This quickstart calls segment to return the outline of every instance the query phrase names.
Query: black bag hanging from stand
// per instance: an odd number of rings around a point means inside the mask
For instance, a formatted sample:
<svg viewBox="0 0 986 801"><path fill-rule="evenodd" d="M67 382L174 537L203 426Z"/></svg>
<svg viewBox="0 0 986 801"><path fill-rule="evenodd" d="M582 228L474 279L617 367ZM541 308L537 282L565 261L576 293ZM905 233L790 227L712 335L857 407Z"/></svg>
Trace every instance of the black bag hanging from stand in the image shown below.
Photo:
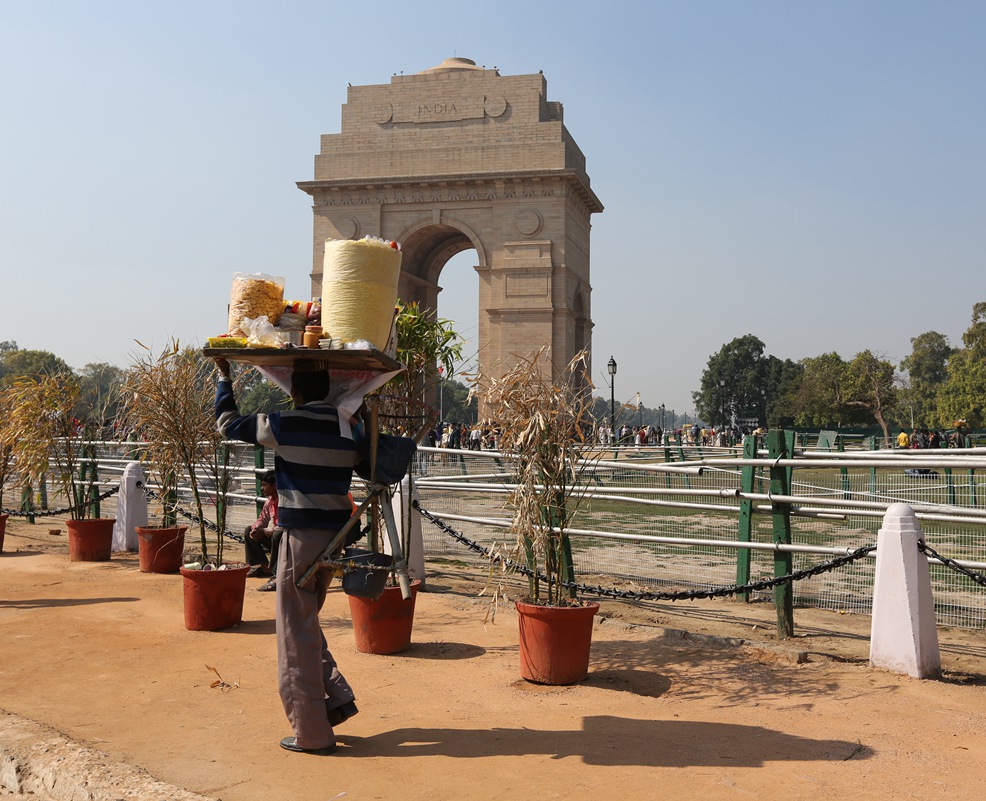
<svg viewBox="0 0 986 801"><path fill-rule="evenodd" d="M376 464L376 480L378 484L391 485L399 483L407 474L417 449L415 441L410 438L392 435L380 434L378 438ZM370 439L365 437L358 445L357 460L354 470L359 477L366 481L371 481Z"/></svg>

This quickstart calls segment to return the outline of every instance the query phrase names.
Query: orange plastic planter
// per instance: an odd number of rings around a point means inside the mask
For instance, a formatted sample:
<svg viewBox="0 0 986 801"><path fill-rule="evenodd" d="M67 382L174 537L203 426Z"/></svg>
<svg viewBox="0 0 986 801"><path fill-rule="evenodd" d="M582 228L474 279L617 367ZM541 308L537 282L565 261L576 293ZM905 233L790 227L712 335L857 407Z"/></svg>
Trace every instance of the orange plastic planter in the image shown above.
<svg viewBox="0 0 986 801"><path fill-rule="evenodd" d="M68 520L65 524L68 530L70 561L108 561L111 557L112 537L115 520L111 518L97 518L84 520Z"/></svg>
<svg viewBox="0 0 986 801"><path fill-rule="evenodd" d="M415 602L420 580L411 581L411 598L405 601L402 597L400 587L386 587L378 600L349 595L349 601L357 649L363 653L383 655L402 652L410 646L411 640Z"/></svg>
<svg viewBox="0 0 986 801"><path fill-rule="evenodd" d="M186 629L194 631L214 631L229 628L240 623L242 619L246 581L249 565L244 565L224 570L186 570L183 566L179 571L183 578L184 619Z"/></svg>
<svg viewBox="0 0 986 801"><path fill-rule="evenodd" d="M527 681L550 685L568 685L584 680L587 676L591 643L593 619L599 608L598 603L588 603L575 607L548 607L516 601L520 633L519 644L521 676Z"/></svg>
<svg viewBox="0 0 986 801"><path fill-rule="evenodd" d="M138 539L139 566L140 572L165 574L177 572L182 565L184 548L184 536L188 527L169 527L165 528L145 527L135 527Z"/></svg>

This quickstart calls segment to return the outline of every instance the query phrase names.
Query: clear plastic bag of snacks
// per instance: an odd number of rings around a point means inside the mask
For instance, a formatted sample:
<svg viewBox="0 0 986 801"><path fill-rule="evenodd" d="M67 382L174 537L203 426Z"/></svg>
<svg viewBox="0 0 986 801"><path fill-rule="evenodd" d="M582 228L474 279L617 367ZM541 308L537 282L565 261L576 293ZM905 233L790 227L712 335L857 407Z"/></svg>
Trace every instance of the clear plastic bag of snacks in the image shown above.
<svg viewBox="0 0 986 801"><path fill-rule="evenodd" d="M255 319L251 318L242 318L241 326L247 336L247 347L277 347L281 341L277 331L265 315Z"/></svg>
<svg viewBox="0 0 986 801"><path fill-rule="evenodd" d="M228 321L228 334L238 336L246 334L241 329L241 321L245 318L257 318L265 315L272 324L276 324L284 309L284 278L260 273L249 274L241 273L234 273L231 288Z"/></svg>

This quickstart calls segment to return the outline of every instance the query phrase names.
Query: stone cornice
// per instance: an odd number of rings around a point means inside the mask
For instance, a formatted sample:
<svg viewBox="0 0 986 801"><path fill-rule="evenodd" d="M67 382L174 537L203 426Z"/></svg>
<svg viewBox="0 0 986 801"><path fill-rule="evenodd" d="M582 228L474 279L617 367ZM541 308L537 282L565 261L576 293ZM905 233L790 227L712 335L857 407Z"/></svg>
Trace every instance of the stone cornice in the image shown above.
<svg viewBox="0 0 986 801"><path fill-rule="evenodd" d="M560 180L574 190L585 207L587 214L601 213L604 207L579 170L565 170L549 171L518 171L449 175L437 177L389 177L366 179L343 179L297 182L297 186L312 197L319 206L318 200L332 194L361 195L362 201L343 205L360 205L389 202L393 203L412 202L452 202L466 200L510 199L529 195L516 193L519 187L548 183ZM382 194L393 195L394 200L380 200ZM434 197L436 191L444 195L440 200ZM416 193L422 196L415 199Z"/></svg>

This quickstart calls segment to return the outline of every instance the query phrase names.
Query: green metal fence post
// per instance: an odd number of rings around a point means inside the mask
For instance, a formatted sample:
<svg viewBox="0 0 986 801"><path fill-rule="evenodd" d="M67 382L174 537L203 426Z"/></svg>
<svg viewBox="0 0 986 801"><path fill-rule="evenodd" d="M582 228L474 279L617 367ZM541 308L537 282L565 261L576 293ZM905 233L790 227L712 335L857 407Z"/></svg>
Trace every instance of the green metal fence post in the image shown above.
<svg viewBox="0 0 986 801"><path fill-rule="evenodd" d="M740 503L738 538L742 542L750 542L752 538L752 523L753 505L751 499L743 498ZM749 583L751 568L751 550L746 548L739 548L737 554L737 575L736 584L741 585ZM741 476L741 489L744 494L753 492L755 479L755 466L747 465L742 467ZM743 446L743 459L756 459L756 437L752 435L745 438ZM744 601L749 602L750 596L749 592L745 592L741 594Z"/></svg>
<svg viewBox="0 0 986 801"><path fill-rule="evenodd" d="M870 493L871 497L876 498L878 494L877 475L877 468L871 467L869 471L870 475ZM878 443L876 437L868 437L869 450L873 451L878 450Z"/></svg>
<svg viewBox="0 0 986 801"><path fill-rule="evenodd" d="M850 485L848 472L848 468L844 467L839 468L841 486L843 491L843 499L847 501L850 497ZM837 452L845 452L845 446L844 439L840 436L838 436L836 442Z"/></svg>
<svg viewBox="0 0 986 801"><path fill-rule="evenodd" d="M953 506L956 505L956 492L952 472L952 468L945 468L945 472L947 491L948 503Z"/></svg>
<svg viewBox="0 0 986 801"><path fill-rule="evenodd" d="M680 461L684 463L686 460L686 458L683 446L682 447L681 436L678 439L678 449ZM683 473L683 484L686 489L690 489L690 480L687 474Z"/></svg>
<svg viewBox="0 0 986 801"><path fill-rule="evenodd" d="M176 511L177 503L177 494L173 489L169 489L162 495L163 511L163 515L162 522L164 527L173 527L177 525L177 515Z"/></svg>
<svg viewBox="0 0 986 801"><path fill-rule="evenodd" d="M90 509L91 515L94 519L100 517L100 501L98 500L97 457L95 446L90 444L83 448L82 476L84 480L88 476L88 496L90 499Z"/></svg>
<svg viewBox="0 0 986 801"><path fill-rule="evenodd" d="M775 607L777 618L777 634L783 639L794 635L793 609L793 588L790 582L774 588ZM785 503L772 504L772 526L773 540L775 544L791 544L790 506ZM795 436L793 431L769 430L767 439L769 459L790 458L794 451ZM792 467L770 467L770 490L773 495L791 495ZM793 560L790 552L774 551L774 576L782 576L791 572Z"/></svg>
<svg viewBox="0 0 986 801"><path fill-rule="evenodd" d="M560 553L556 554L560 561L557 574L562 582L574 583L576 579L570 538L566 536L561 542ZM559 492L550 499L549 506L545 509L546 521L554 528L561 528L567 525L566 520L566 511L564 494ZM573 587L569 587L564 594L571 598L576 598L576 592Z"/></svg>
<svg viewBox="0 0 986 801"><path fill-rule="evenodd" d="M21 503L20 507L22 511L27 513L27 522L31 524L35 523L35 517L32 513L33 509L33 490L29 485L25 485L22 489Z"/></svg>

